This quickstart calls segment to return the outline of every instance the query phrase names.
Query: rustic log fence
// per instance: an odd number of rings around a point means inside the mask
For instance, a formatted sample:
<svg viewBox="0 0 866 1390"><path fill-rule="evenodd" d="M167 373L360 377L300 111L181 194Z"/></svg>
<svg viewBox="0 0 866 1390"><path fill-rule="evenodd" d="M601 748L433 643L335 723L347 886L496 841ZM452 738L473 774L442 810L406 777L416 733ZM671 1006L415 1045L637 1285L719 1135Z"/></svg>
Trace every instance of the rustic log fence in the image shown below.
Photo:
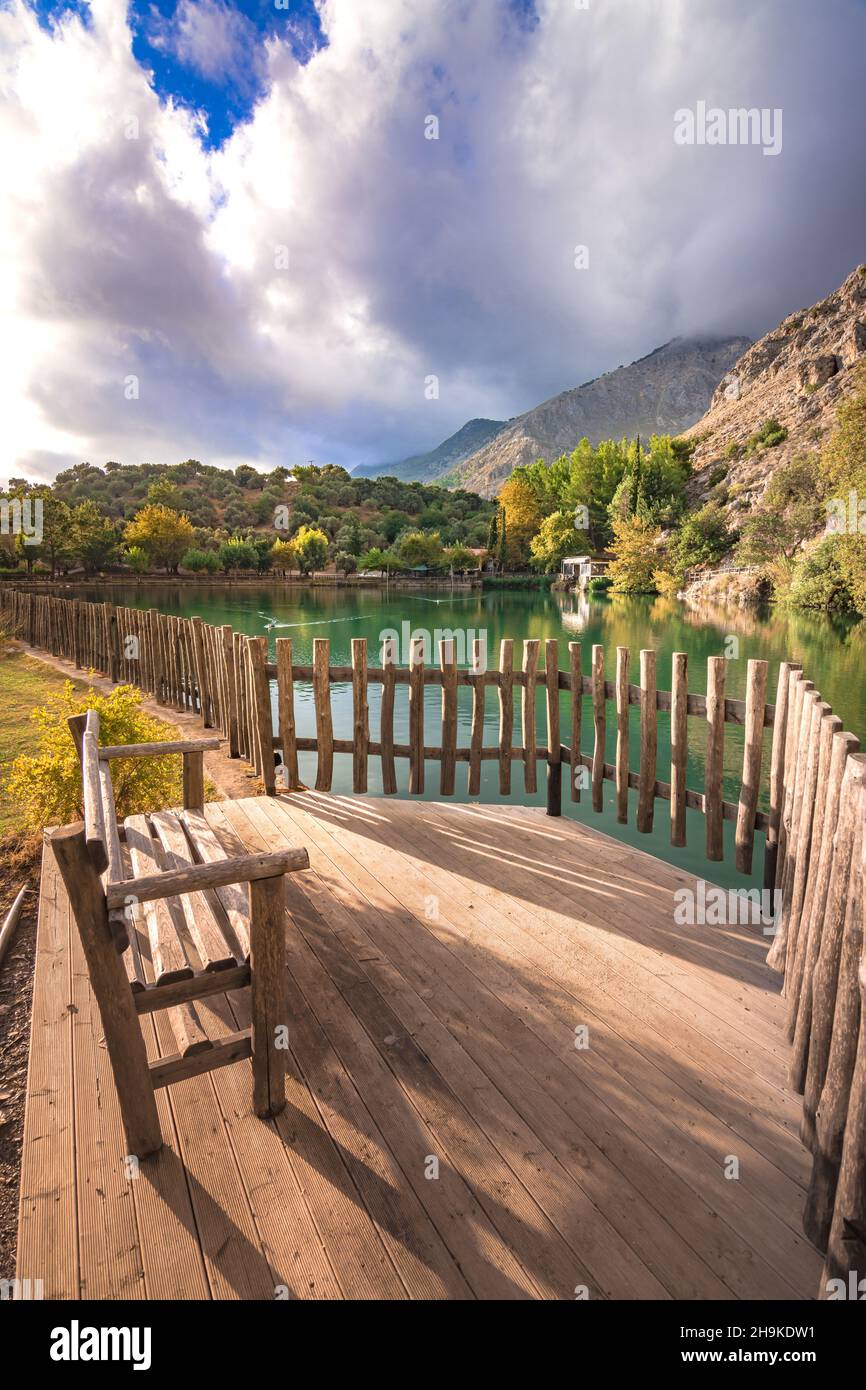
<svg viewBox="0 0 866 1390"><path fill-rule="evenodd" d="M768 665L749 660L745 700L725 697L726 658L708 660L706 695L689 692L687 655L674 653L670 691L659 689L655 650L640 652L639 683L630 682L630 652L617 647L613 679L607 679L604 648L593 646L589 674L584 676L581 644L569 642L567 670L559 670L559 642L538 640L524 640L518 670L512 639L502 640L497 669L483 669L481 643L475 640L470 669L458 669L453 641L442 641L435 666L420 637L413 640L407 667L397 665L396 640L386 637L378 666L369 664L366 640L354 639L350 666L331 665L329 640L315 638L312 665L295 665L291 638L276 639L276 662L269 662L268 641L189 618L8 589L0 591L0 609L29 645L146 690L162 705L197 714L228 741L230 755L250 761L268 792L300 789L299 753L316 753L316 790L332 789L335 755L351 755L353 791L366 792L371 759L380 759L383 792L397 792L396 759L408 760L410 794L423 794L431 761L439 766L439 795L455 794L457 764L468 764L468 795L480 794L482 763L496 762L499 794L509 796L516 762L527 794L536 792L538 762L546 766L548 815L561 815L563 767L567 768L571 801L588 794L594 812L603 810L605 781L614 784L617 820L628 823L630 791L636 791L636 829L651 832L659 803L668 802L671 844L686 844L686 809L703 814L705 854L710 863L724 859L724 821L734 822L735 868L751 874L756 833L764 834L764 888L774 893L773 938L767 962L783 975L792 1053L789 1082L804 1097L802 1138L814 1157L803 1228L827 1257L821 1296L833 1296L831 1281L866 1275L866 961L862 930L866 855L866 756L796 663L780 664L775 704L767 704ZM724 800L725 726L743 729L742 771L737 801ZM686 786L689 733L697 719L706 731L703 791ZM330 689L345 682L352 690L352 738L335 738ZM441 735L437 745L425 743L425 690L441 690ZM296 719L298 682L310 683L316 736L300 736ZM658 713L670 716L670 781L658 778ZM408 744L395 742L396 687L408 687ZM458 744L458 690L472 689L469 744ZM491 746L484 742L488 698L498 708L498 740ZM370 687L381 687L378 739L370 726ZM632 767L630 708L638 709L637 770ZM609 707L617 739L614 762L605 761ZM591 711L591 751L582 751L586 700ZM537 740L537 705L543 694L545 741ZM562 694L566 694L569 743L562 743ZM520 711L520 743L513 737L516 701ZM773 730L768 760L764 758L765 732ZM767 811L759 808L764 773Z"/></svg>

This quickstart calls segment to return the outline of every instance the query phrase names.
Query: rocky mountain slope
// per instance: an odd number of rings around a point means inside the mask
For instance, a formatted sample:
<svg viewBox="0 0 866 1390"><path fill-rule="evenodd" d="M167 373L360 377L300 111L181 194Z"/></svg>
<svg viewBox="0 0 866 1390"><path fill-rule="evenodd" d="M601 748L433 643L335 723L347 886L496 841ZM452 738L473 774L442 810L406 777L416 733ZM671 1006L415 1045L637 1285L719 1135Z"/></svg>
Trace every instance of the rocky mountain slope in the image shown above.
<svg viewBox="0 0 866 1390"><path fill-rule="evenodd" d="M727 372L715 391L706 414L686 434L697 441L689 492L697 504L723 481L731 522L741 520L762 494L773 472L794 456L819 450L833 427L838 406L854 385L854 368L866 358L866 265L854 270L839 288L812 307L788 315L780 325L751 346ZM768 422L778 422L779 430L768 428ZM772 442L786 431L779 443Z"/></svg>
<svg viewBox="0 0 866 1390"><path fill-rule="evenodd" d="M494 496L515 467L542 458L549 462L574 447L584 435L594 443L606 438L684 432L704 414L716 388L750 344L748 337L719 339L675 339L630 365L621 367L579 387L563 392L511 421L486 444L440 480L450 486L461 486L489 497Z"/></svg>
<svg viewBox="0 0 866 1390"><path fill-rule="evenodd" d="M506 427L508 422L477 418L469 421L441 444L431 451L390 464L362 465L353 471L353 476L392 476L404 481L434 482L453 469L485 445Z"/></svg>

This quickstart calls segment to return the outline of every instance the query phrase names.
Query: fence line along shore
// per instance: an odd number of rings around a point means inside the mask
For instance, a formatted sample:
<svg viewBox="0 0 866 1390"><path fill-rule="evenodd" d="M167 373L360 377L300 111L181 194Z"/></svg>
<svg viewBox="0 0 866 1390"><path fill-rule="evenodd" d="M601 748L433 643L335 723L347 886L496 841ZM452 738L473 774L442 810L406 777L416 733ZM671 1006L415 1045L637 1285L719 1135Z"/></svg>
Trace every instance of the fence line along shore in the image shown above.
<svg viewBox="0 0 866 1390"><path fill-rule="evenodd" d="M468 764L468 794L480 795L482 762L497 762L501 797L512 792L513 764L520 764L525 792L536 792L539 761L546 765L548 816L561 815L564 767L572 802L588 794L593 811L602 811L605 780L614 784L617 820L628 823L630 790L636 791L636 829L648 834L662 802L668 806L671 844L685 845L687 808L703 815L706 859L711 864L724 856L723 823L735 823L735 868L750 875L756 834L765 836L764 885L778 901L767 964L782 974L788 1039L792 1048L789 1084L803 1096L802 1138L814 1157L804 1219L806 1235L825 1253L829 1279L866 1266L866 969L862 956L866 795L866 757L796 662L780 663L774 703L767 703L768 662L749 660L745 700L726 698L724 657L708 659L706 695L689 692L686 654L673 656L670 690L659 689L656 651L641 651L638 682L631 681L630 650L617 647L613 680L606 676L604 649L594 645L590 675L582 675L581 644L569 642L569 669L560 670L557 639L523 641L521 666L515 670L514 640L502 640L497 670L482 669L482 644L475 640L470 669L458 669L453 639L441 642L436 666L416 637L407 667L396 665L396 641L386 638L379 665L369 664L366 640L353 639L351 666L331 665L328 639L315 639L312 665L294 664L291 638L276 639L276 662L269 662L268 641L192 618L7 588L0 591L0 611L25 643L120 682L135 684L165 706L199 714L204 728L220 730L232 755L249 761L270 797L280 789L301 791L298 752L316 752L316 793L332 790L335 755L352 756L352 790L366 793L370 758L380 758L384 793L397 792L396 759L408 759L410 796L424 791L429 762L439 763L439 796L455 795L457 763ZM742 769L737 800L723 799L726 725L743 729ZM704 790L686 786L688 735L696 720L706 731ZM330 686L352 684L353 738L334 737ZM312 686L316 733L314 739L297 735L295 684L301 680ZM425 689L441 689L441 733L438 744L425 743ZM469 744L458 745L458 688L473 690ZM658 776L659 714L670 720L670 780ZM395 742L395 696L408 686L408 744ZM499 739L491 746L484 744L486 701L491 690L499 711ZM638 771L631 768L629 710L639 709ZM371 731L368 691L381 686L378 738ZM605 762L608 720L616 731L615 761ZM546 711L546 735L538 739L537 703ZM521 739L514 743L514 715L519 704ZM772 730L769 757L764 757L764 730ZM562 742L563 713L569 728L569 743ZM271 691L276 684L276 730ZM768 811L759 810L762 786Z"/></svg>

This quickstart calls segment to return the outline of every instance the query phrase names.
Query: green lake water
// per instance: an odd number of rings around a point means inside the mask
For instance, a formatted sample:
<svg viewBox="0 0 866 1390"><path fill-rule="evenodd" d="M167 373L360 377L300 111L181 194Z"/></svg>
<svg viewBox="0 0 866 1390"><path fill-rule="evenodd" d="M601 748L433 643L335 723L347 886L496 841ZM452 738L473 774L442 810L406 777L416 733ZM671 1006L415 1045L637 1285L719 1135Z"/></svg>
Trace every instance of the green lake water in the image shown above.
<svg viewBox="0 0 866 1390"><path fill-rule="evenodd" d="M529 591L459 593L286 586L193 586L170 584L92 591L84 597L193 616L252 635L269 634L272 660L276 636L292 637L295 663L310 664L314 637L330 638L332 665L350 665L352 638L366 637L370 663L378 665L384 631L425 630L433 641L437 629L454 631L458 653L471 655L472 636L486 640L488 665L497 665L500 639L515 638L515 667L520 666L522 638L558 638L561 669L569 667L568 642L581 641L583 673L590 674L592 644L604 644L607 679L614 678L616 646L630 647L632 683L639 681L639 649L652 646L658 653L657 688L669 691L672 653L688 653L690 692L705 693L707 657L728 654L726 696L744 697L747 660L762 657L770 662L768 701L774 702L779 662L796 659L850 731L866 737L866 623L846 624L826 617L778 612L692 610L667 599L593 599ZM653 832L639 836L634 827L636 792L630 792L629 826L616 824L613 783L604 782L605 811L594 814L587 793L577 805L568 800L568 771L564 772L563 812L728 888L760 884L763 836L758 834L752 882L733 869L733 824L725 823L725 864L708 864L704 855L704 818L697 812L687 812L687 848L670 846L669 804L657 801ZM742 757L742 730L726 725L725 797L736 801ZM694 789L703 790L705 732L699 719L690 719L687 782ZM342 683L331 688L335 738L352 739L352 686ZM308 683L296 684L298 735L316 736L312 694ZM513 763L511 802L545 804L545 768L539 763L537 795L524 792L522 765ZM429 687L425 700L426 743L439 743L441 691ZM658 778L670 781L669 716L659 713ZM408 690L398 686L395 703L395 742L408 742ZM459 688L458 742L469 746L471 690ZM497 763L482 763L481 801L499 801ZM351 755L334 755L334 791L351 792ZM486 697L485 745L498 741L498 702L492 689ZM425 799L439 797L439 764L427 764ZM584 699L582 751L592 749L592 704ZM371 737L378 738L379 686L369 689ZM301 778L312 787L315 779L315 754L299 754ZM614 759L616 723L609 703L606 761ZM638 710L631 708L631 765L637 768ZM369 793L381 794L379 759L370 758ZM538 692L538 742L546 743L544 693ZM467 763L457 766L457 800L466 800ZM397 759L400 795L407 795L408 762ZM568 742L570 717L568 694L562 696L563 742ZM515 692L515 742L519 742L519 694ZM767 732L763 781L765 785L770 746ZM408 653L400 642L399 662L406 665ZM278 622L268 633L268 619Z"/></svg>

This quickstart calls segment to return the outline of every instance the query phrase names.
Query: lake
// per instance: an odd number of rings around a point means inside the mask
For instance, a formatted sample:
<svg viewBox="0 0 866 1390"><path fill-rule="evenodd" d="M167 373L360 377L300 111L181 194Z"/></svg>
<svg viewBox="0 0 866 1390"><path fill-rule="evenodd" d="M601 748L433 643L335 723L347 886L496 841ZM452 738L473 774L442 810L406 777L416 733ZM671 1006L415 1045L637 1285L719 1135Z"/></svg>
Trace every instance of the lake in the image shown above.
<svg viewBox="0 0 866 1390"><path fill-rule="evenodd" d="M383 631L453 629L460 649L462 633L470 655L472 634L486 640L489 666L496 666L501 638L558 638L561 669L568 669L568 641L581 641L583 674L590 675L592 644L605 647L607 679L614 679L616 646L631 648L631 682L638 682L640 648L653 646L658 652L658 689L670 690L671 654L682 650L689 655L689 691L705 694L706 660L710 655L728 655L726 696L744 697L747 660L762 657L770 662L768 699L774 702L779 662L797 659L850 731L866 736L866 625L784 611L692 610L663 598L590 598L533 591L448 592L259 585L194 586L167 584L86 590L83 597L201 618L254 636L267 633L269 620L279 624L268 632L272 659L276 636L292 637L295 663L311 664L314 637L330 638L332 665L350 664L352 637L366 637L371 664L378 664ZM703 854L704 824L700 812L687 811L687 848L670 846L668 803L658 802L653 833L640 836L634 828L635 792L630 793L629 826L616 824L613 783L604 783L604 813L592 812L587 794L576 806L568 800L567 777L562 811L699 875L730 888L761 883L763 834L757 836L753 879L747 880L733 869L733 824L725 822L725 864L709 865ZM726 725L725 797L736 801L742 757L742 730ZM705 734L699 719L689 719L688 786L703 790ZM334 737L352 738L351 685L333 686ZM296 685L298 734L316 735L310 686ZM544 805L545 773L540 765L538 794L524 792L521 766L513 764L511 801ZM439 743L440 690L426 690L426 742ZM408 742L408 695L405 687L398 687L395 709L395 741ZM659 780L670 781L668 715L659 713ZM470 742L471 690L459 688L459 743ZM334 791L351 792L351 756L335 754ZM497 763L482 763L482 801L498 801ZM498 703L492 690L486 698L485 745L498 739ZM592 721L590 700L584 699L583 752L592 751ZM315 754L299 754L301 778L311 786L315 779ZM425 799L438 798L438 764L427 765ZM379 687L371 686L369 696L372 738L377 738ZM381 793L379 759L370 758L369 791ZM631 766L637 767L638 711L632 707ZM609 704L606 761L614 761L615 727ZM466 800L467 764L457 764L457 799ZM400 794L407 794L408 761L397 762ZM562 699L563 741L568 742L569 699ZM538 700L539 742L544 742L544 694ZM769 752L768 731L763 775L766 781ZM515 667L522 661L519 647L515 651ZM407 661L401 643L399 663ZM519 742L519 710L515 711Z"/></svg>

